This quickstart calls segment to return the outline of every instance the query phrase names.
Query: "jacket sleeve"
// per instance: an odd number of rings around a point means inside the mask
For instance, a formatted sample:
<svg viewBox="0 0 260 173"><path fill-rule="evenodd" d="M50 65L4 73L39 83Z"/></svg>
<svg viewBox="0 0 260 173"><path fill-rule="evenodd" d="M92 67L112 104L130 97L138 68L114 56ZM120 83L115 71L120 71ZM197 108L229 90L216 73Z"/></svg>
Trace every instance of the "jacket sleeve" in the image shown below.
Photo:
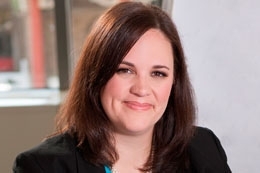
<svg viewBox="0 0 260 173"><path fill-rule="evenodd" d="M227 163L227 157L223 147L222 146L220 141L216 135L210 130L208 130L214 140L218 150L221 158L222 158L223 162Z"/></svg>
<svg viewBox="0 0 260 173"><path fill-rule="evenodd" d="M43 171L42 169L35 159L34 159L32 155L21 154L17 156L14 162L13 167L13 173L43 173Z"/></svg>
<svg viewBox="0 0 260 173"><path fill-rule="evenodd" d="M210 130L206 128L198 127L197 127L196 131L191 143L190 150L191 160L193 169L197 171L194 172L207 173L231 173L231 171L228 165L227 161L227 157L225 152L217 136Z"/></svg>

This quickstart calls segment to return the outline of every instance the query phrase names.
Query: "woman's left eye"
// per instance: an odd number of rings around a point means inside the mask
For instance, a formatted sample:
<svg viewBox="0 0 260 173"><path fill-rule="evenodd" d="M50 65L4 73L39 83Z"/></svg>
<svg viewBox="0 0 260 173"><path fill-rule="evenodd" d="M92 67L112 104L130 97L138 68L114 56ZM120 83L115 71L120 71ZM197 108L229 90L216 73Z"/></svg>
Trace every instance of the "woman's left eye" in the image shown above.
<svg viewBox="0 0 260 173"><path fill-rule="evenodd" d="M152 76L159 77L167 77L167 74L163 72L157 71L153 72L152 71Z"/></svg>

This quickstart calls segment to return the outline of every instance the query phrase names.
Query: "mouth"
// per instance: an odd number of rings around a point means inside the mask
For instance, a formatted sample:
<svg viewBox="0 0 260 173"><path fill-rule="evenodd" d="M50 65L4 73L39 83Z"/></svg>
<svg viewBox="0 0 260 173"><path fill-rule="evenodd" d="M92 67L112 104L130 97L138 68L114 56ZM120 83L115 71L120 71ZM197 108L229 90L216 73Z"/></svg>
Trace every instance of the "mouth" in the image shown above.
<svg viewBox="0 0 260 173"><path fill-rule="evenodd" d="M150 109L154 106L152 104L148 103L142 103L135 101L124 101L124 104L129 108L135 110L141 111L145 111Z"/></svg>

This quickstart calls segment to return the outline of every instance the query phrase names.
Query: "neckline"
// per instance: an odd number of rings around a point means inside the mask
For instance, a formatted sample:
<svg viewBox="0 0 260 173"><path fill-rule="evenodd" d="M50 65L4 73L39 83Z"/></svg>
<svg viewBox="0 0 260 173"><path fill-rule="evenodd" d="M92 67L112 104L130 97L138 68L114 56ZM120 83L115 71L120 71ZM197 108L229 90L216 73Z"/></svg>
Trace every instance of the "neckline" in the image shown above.
<svg viewBox="0 0 260 173"><path fill-rule="evenodd" d="M111 168L105 165L104 168L106 173L112 173L111 169L109 169Z"/></svg>

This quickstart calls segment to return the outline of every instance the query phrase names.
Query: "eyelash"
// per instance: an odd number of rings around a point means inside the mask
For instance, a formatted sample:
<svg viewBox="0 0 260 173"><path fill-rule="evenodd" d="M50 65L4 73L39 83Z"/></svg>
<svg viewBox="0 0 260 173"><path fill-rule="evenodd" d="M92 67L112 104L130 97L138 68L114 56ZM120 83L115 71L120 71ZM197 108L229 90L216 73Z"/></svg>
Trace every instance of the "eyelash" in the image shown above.
<svg viewBox="0 0 260 173"><path fill-rule="evenodd" d="M133 74L134 72L132 69L128 68L119 68L116 72L116 73L121 74ZM168 76L165 72L157 71L153 71L151 75L151 76L156 77L167 77Z"/></svg>

